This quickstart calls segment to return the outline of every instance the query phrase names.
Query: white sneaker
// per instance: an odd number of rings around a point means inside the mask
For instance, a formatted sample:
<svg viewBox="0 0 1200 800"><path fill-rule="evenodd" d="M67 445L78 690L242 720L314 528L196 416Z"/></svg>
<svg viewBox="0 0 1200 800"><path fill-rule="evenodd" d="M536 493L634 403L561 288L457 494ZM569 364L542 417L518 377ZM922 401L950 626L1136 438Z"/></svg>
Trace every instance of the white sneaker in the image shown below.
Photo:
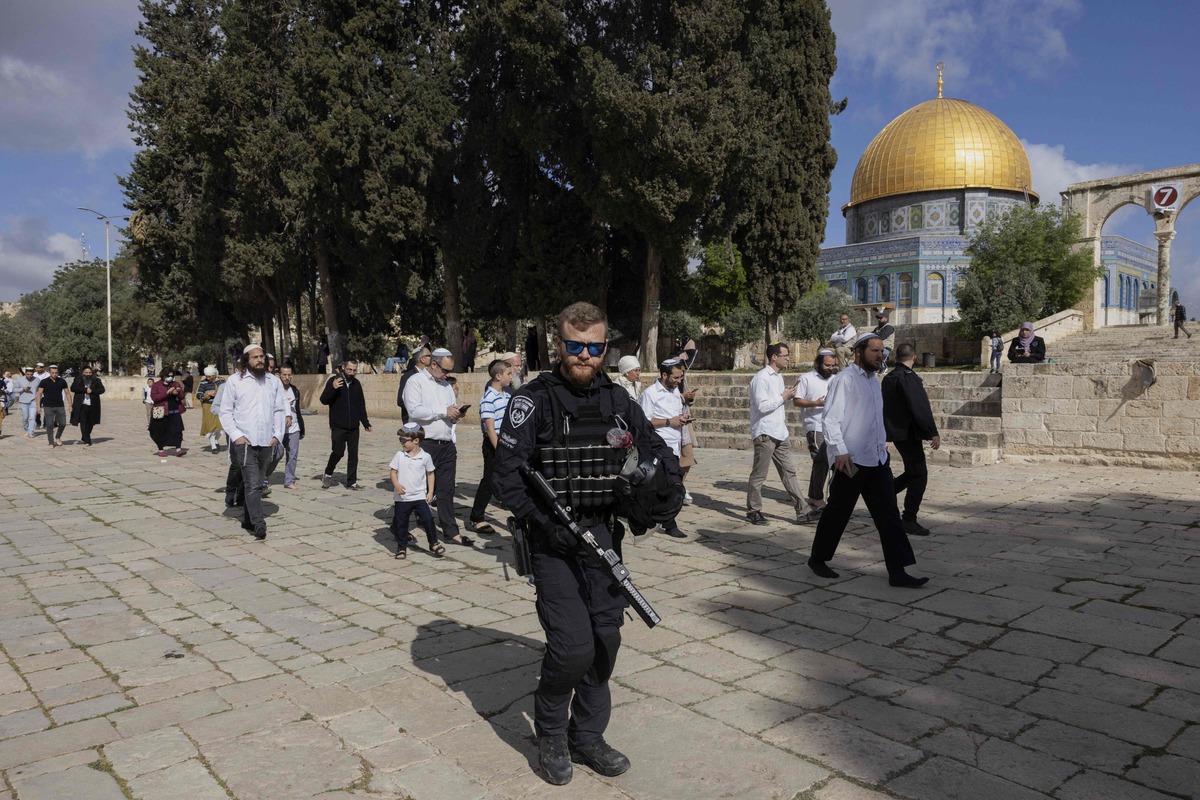
<svg viewBox="0 0 1200 800"><path fill-rule="evenodd" d="M693 499L689 491L688 493L685 489L685 493L683 501L684 505L689 505L693 503Z"/></svg>

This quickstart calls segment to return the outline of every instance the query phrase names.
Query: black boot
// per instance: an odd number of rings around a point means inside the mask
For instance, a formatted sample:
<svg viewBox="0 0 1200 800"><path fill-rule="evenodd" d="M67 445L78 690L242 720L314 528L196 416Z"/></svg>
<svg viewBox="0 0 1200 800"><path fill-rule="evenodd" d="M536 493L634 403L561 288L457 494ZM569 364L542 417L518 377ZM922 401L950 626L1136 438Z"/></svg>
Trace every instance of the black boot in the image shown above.
<svg viewBox="0 0 1200 800"><path fill-rule="evenodd" d="M607 744L602 737L592 742L578 747L570 745L570 761L582 764L598 774L609 777L618 776L629 770L631 763L627 757Z"/></svg>
<svg viewBox="0 0 1200 800"><path fill-rule="evenodd" d="M573 774L573 769L568 751L566 735L538 736L539 760L544 779L554 785L565 785L571 781Z"/></svg>

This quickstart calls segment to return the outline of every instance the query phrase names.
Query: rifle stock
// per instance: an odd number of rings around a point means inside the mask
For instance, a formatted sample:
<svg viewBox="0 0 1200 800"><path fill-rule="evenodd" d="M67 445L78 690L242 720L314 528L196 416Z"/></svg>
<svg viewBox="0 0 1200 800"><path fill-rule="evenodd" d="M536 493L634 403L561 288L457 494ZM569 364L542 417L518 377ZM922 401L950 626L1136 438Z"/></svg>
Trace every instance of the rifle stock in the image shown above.
<svg viewBox="0 0 1200 800"><path fill-rule="evenodd" d="M519 472L529 485L546 500L557 521L570 531L580 542L593 560L610 578L613 583L648 627L652 628L661 621L660 617L632 582L629 571L612 549L603 548L589 531L582 529L559 500L557 494L540 472L526 464L519 467Z"/></svg>

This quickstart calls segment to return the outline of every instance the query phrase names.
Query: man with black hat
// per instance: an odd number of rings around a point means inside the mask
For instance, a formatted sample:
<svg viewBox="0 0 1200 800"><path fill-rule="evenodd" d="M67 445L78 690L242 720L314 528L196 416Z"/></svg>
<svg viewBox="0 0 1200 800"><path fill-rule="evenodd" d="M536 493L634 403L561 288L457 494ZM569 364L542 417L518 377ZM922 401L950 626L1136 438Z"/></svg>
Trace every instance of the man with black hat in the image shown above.
<svg viewBox="0 0 1200 800"><path fill-rule="evenodd" d="M876 376L883 363L883 342L875 333L866 333L858 338L853 349L854 362L830 381L823 418L823 432L834 475L828 501L817 525L808 565L815 574L826 579L840 576L826 564L834 554L860 495L865 501L879 535L891 586L914 588L923 586L929 578L910 576L904 569L916 561L899 513L889 460L880 382Z"/></svg>
<svg viewBox="0 0 1200 800"><path fill-rule="evenodd" d="M883 342L884 349L883 360L883 365L879 375L885 375L888 371L888 361L893 351L894 347L895 328L889 324L889 312L885 309L881 309L875 316L877 324L873 331Z"/></svg>
<svg viewBox="0 0 1200 800"><path fill-rule="evenodd" d="M604 776L617 776L631 768L629 759L605 742L603 736L611 716L610 680L620 645L625 598L613 589L608 575L583 554L573 533L555 521L545 500L529 488L519 470L530 465L545 476L581 527L590 532L601 547L619 552L624 528L615 518L617 477L629 455L659 459L657 470L665 470L664 498L652 514L657 522L672 518L682 505L681 473L675 456L651 427L640 407L602 371L607 343L607 319L601 310L590 303L578 302L561 311L557 323L558 368L540 374L513 395L502 424L496 457L494 484L497 497L528 531L537 595L537 613L547 639L534 701L534 722L543 777L557 786L571 781L574 761Z"/></svg>

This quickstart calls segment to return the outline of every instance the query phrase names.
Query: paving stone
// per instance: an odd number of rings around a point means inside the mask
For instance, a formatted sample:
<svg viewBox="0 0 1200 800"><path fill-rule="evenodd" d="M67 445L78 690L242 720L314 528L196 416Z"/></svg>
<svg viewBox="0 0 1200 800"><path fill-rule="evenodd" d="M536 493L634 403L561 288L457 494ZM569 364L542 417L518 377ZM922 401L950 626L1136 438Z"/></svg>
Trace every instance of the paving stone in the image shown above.
<svg viewBox="0 0 1200 800"><path fill-rule="evenodd" d="M1040 687L1060 690L1094 698L1126 706L1139 706L1152 697L1159 687L1145 682L1113 675L1097 670L1069 665L1061 665L1038 681Z"/></svg>
<svg viewBox="0 0 1200 800"><path fill-rule="evenodd" d="M942 798L953 800L969 797L978 800L1033 800L1044 797L1041 793L1032 791L1011 782L950 759L935 757L887 784L887 788L903 796L931 800Z"/></svg>
<svg viewBox="0 0 1200 800"><path fill-rule="evenodd" d="M919 712L883 701L866 697L856 697L834 706L825 712L828 717L844 720L884 736L894 741L911 742L932 730L940 727L944 724L941 719Z"/></svg>
<svg viewBox="0 0 1200 800"><path fill-rule="evenodd" d="M1006 624L1037 609L1037 604L987 595L951 590L943 591L915 603L915 607L949 616L986 624Z"/></svg>
<svg viewBox="0 0 1200 800"><path fill-rule="evenodd" d="M1015 740L1017 744L1071 762L1110 772L1123 772L1142 751L1140 747L1089 731L1052 721L1040 721L1021 733Z"/></svg>
<svg viewBox="0 0 1200 800"><path fill-rule="evenodd" d="M1076 663L1096 649L1092 646L1045 635L1023 631L1009 631L989 645L991 649L1006 651L1061 663Z"/></svg>
<svg viewBox="0 0 1200 800"><path fill-rule="evenodd" d="M1085 772L1068 781L1058 792L1056 796L1062 800L1169 800L1169 796L1153 790L1141 787L1113 776L1097 772Z"/></svg>
<svg viewBox="0 0 1200 800"><path fill-rule="evenodd" d="M1030 695L1017 703L1018 708L1074 725L1097 731L1113 737L1152 747L1164 747L1182 727L1180 720L1129 708L1083 696L1055 690L1043 689Z"/></svg>
<svg viewBox="0 0 1200 800"><path fill-rule="evenodd" d="M734 691L712 699L695 704L694 710L740 730L755 734L802 714L804 710L797 706L785 703L747 691Z"/></svg>
<svg viewBox="0 0 1200 800"><path fill-rule="evenodd" d="M814 760L851 777L873 783L879 782L924 758L919 750L890 740L844 721L817 714L808 714L765 731L761 737L766 741Z"/></svg>
<svg viewBox="0 0 1200 800"><path fill-rule="evenodd" d="M1174 755L1161 755L1159 756L1145 756L1138 761L1134 769L1130 770L1125 776L1131 780L1167 792L1195 796L1200 790L1200 765L1194 760Z"/></svg>
<svg viewBox="0 0 1200 800"><path fill-rule="evenodd" d="M953 691L935 686L918 686L895 697L893 702L951 722L967 728L976 729L1004 737L1009 737L1033 722L1034 718L1027 714Z"/></svg>
<svg viewBox="0 0 1200 800"><path fill-rule="evenodd" d="M1054 664L1044 659L1010 653L989 648L970 653L959 660L956 666L1020 682L1031 683L1054 668Z"/></svg>
<svg viewBox="0 0 1200 800"><path fill-rule="evenodd" d="M315 722L302 721L212 743L203 747L202 752L218 777L222 779L239 800L272 800L283 797L305 797L348 786L363 777L359 759L343 750L338 738Z"/></svg>
<svg viewBox="0 0 1200 800"><path fill-rule="evenodd" d="M181 763L197 755L197 749L179 728L166 728L112 742L104 746L104 753L118 775L127 780Z"/></svg>
<svg viewBox="0 0 1200 800"><path fill-rule="evenodd" d="M104 744L120 736L107 719L93 719L60 726L40 732L0 741L0 769L5 769Z"/></svg>
<svg viewBox="0 0 1200 800"><path fill-rule="evenodd" d="M258 705L241 707L231 710L212 714L183 723L179 726L191 739L201 745L211 742L235 737L298 720L302 717L304 712L296 705L283 699L277 699L264 702Z"/></svg>
<svg viewBox="0 0 1200 800"><path fill-rule="evenodd" d="M1102 649L1084 659L1083 666L1091 667L1107 672L1143 681L1172 687L1192 692L1200 692L1200 669L1180 665L1154 658L1145 657L1109 649Z"/></svg>
<svg viewBox="0 0 1200 800"><path fill-rule="evenodd" d="M696 673L716 681L726 683L739 680L762 670L763 666L759 663L736 655L704 642L692 642L662 653L660 657L665 661L673 665Z"/></svg>
<svg viewBox="0 0 1200 800"><path fill-rule="evenodd" d="M62 771L46 773L23 780L14 780L14 786L18 797L24 800L63 800L63 798L88 798L88 800L125 800L125 796L116 780L110 774L85 766L76 766Z"/></svg>
<svg viewBox="0 0 1200 800"><path fill-rule="evenodd" d="M841 778L835 778L817 790L814 796L815 800L884 800L892 796L871 790L855 784Z"/></svg>
<svg viewBox="0 0 1200 800"><path fill-rule="evenodd" d="M708 679L671 666L664 665L650 670L643 671L627 677L616 676L617 681L645 694L663 698L682 705L689 705L716 697L726 692L726 688L720 684Z"/></svg>
<svg viewBox="0 0 1200 800"><path fill-rule="evenodd" d="M1012 626L1064 639L1141 654L1151 653L1172 637L1169 632L1122 620L1106 619L1095 615L1061 609L1040 609L1012 622Z"/></svg>
<svg viewBox="0 0 1200 800"><path fill-rule="evenodd" d="M928 684L1000 705L1007 706L1033 691L1032 687L1022 683L954 667L945 672L927 679Z"/></svg>
<svg viewBox="0 0 1200 800"><path fill-rule="evenodd" d="M228 794L198 760L189 760L134 779L129 782L130 788L136 797L152 800L185 797L189 800L227 800Z"/></svg>

